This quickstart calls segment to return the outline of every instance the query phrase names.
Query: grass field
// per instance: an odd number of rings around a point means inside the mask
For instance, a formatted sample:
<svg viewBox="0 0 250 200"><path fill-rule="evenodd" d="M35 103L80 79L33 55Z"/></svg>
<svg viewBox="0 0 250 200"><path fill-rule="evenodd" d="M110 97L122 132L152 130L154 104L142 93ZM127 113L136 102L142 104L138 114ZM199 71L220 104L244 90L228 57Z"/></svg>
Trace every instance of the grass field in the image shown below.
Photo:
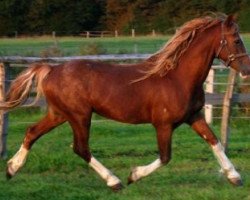
<svg viewBox="0 0 250 200"><path fill-rule="evenodd" d="M166 43L170 36L161 36L153 37L147 36L149 37L137 37L133 38L129 37L109 38L92 38L68 37L58 37L55 41L50 37L25 38L13 39L8 39L4 38L0 39L0 56L14 55L23 56L70 56L75 55L98 54L108 54L141 53L153 53L159 50ZM250 53L250 34L244 34L243 37L245 45Z"/></svg>
<svg viewBox="0 0 250 200"><path fill-rule="evenodd" d="M67 37L58 38L54 40L48 37L32 38L8 39L0 39L0 55L11 55L34 56L43 56L44 52L49 51L55 51L51 53L57 54L61 56L79 55L92 54L113 54L136 53L152 53L158 50L165 44L169 37L170 36L163 36L159 37L139 37L133 38L129 37L109 38L93 38Z"/></svg>
<svg viewBox="0 0 250 200"><path fill-rule="evenodd" d="M58 199L62 200L71 199L73 200L78 199L91 200L95 199L126 200L153 200L157 199L172 200L233 200L237 199L246 200L250 200L250 162L249 158L250 150L250 137L248 123L236 123L232 125L232 134L230 140L230 147L229 156L236 167L240 171L244 181L244 187L234 187L227 182L227 180L218 173L219 167L209 148L188 126L184 125L177 129L174 135L173 142L173 157L171 162L154 173L150 176L130 186L126 186L120 193L114 193L110 190L96 173L79 157L74 154L70 146L72 142L72 136L70 128L67 124L57 128L49 134L40 139L34 146L23 169L10 181L6 180L5 175L6 161L0 160L0 199L7 200L38 200L42 199L51 200ZM101 121L95 120L92 124L90 142L91 149L94 155L117 175L122 180L125 186L131 168L134 166L148 164L157 158L157 150L154 129L148 125L127 125L110 121ZM24 136L24 132L27 125L13 122L24 121L36 121L41 115L37 112L26 114L19 112L10 114L10 125L8 139L9 158L17 151ZM218 134L219 126L215 125L212 127Z"/></svg>

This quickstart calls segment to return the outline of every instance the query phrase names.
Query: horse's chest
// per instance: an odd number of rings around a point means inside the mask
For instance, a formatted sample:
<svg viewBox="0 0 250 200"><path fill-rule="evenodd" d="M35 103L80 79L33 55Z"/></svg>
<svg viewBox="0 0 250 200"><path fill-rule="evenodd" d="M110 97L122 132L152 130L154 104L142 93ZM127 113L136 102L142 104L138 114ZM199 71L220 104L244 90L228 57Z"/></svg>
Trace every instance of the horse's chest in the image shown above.
<svg viewBox="0 0 250 200"><path fill-rule="evenodd" d="M160 107L158 113L161 113L162 120L170 122L178 123L181 122L186 121L189 117L198 112L201 110L204 104L204 97L203 92L200 92L199 90L199 92L192 96L186 97L184 96L181 98L173 100L171 103L165 104L165 106Z"/></svg>
<svg viewBox="0 0 250 200"><path fill-rule="evenodd" d="M190 98L189 105L186 111L185 116L186 114L186 119L187 119L198 112L203 108L205 101L204 91L202 90L200 90L196 92L195 95L194 95Z"/></svg>

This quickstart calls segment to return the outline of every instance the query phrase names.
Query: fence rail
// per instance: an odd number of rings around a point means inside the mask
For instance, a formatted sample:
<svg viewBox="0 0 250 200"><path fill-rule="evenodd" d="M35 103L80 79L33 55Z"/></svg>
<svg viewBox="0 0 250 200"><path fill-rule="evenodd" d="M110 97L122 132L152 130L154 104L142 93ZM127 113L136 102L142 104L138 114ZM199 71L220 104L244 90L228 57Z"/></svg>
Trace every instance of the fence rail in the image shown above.
<svg viewBox="0 0 250 200"><path fill-rule="evenodd" d="M92 55L80 56L60 57L50 57L46 58L36 57L32 57L12 56L4 56L0 57L0 61L1 63L16 64L28 64L36 62L40 62L57 63L61 63L74 60L86 59L91 60L111 61L114 60L120 61L127 60L142 60L147 58L152 54L115 54L113 55Z"/></svg>
<svg viewBox="0 0 250 200"><path fill-rule="evenodd" d="M23 37L41 36L52 36L52 38L54 38L58 36L79 36L87 38L95 38L99 37L100 38L107 37L111 37L128 36L135 37L136 35L141 36L145 35L148 36L148 35L155 36L158 34L154 29L151 30L146 33L142 33L138 32L134 29L131 29L127 32L129 33L122 33L117 30L110 31L108 30L95 30L97 31L90 30L86 30L69 33L66 31L62 31L42 32L37 32L29 33L14 31L9 33L8 36L9 37L19 38ZM175 30L175 28L170 28L165 32L172 34ZM4 36L7 37L7 35Z"/></svg>
<svg viewBox="0 0 250 200"><path fill-rule="evenodd" d="M236 75L235 73L228 79L227 83L220 83L216 85L227 85L227 92L219 93L214 92L214 84L216 83L215 76L216 72L226 68L218 64L211 67L206 83L205 108L205 112L206 120L210 123L212 122L213 112L213 106L222 105L222 127L221 132L222 138L222 142L227 148L228 135L230 128L229 122L230 120L230 108L232 103L243 103L250 102L250 93L241 94L239 93L233 93L235 83L235 79ZM44 62L53 64L82 59L96 60L107 61L114 61L137 60L143 60L149 57L151 54L118 54L116 55L93 55L85 56L63 57L50 57L46 58L34 57L7 56L0 57L0 63L4 63L0 67L0 100L4 98L5 88L9 88L8 87L10 80L10 74L9 70L13 65L22 66L26 64L30 64L36 62ZM8 116L0 112L0 156L3 157L6 155L6 142L8 122ZM46 102L42 98L36 106L45 106ZM31 97L25 102L28 104L33 101ZM232 71L229 73L232 74Z"/></svg>
<svg viewBox="0 0 250 200"><path fill-rule="evenodd" d="M115 32L109 31L84 31L80 33L80 36L88 38L93 37L102 37L100 38L107 37L113 37L115 36Z"/></svg>

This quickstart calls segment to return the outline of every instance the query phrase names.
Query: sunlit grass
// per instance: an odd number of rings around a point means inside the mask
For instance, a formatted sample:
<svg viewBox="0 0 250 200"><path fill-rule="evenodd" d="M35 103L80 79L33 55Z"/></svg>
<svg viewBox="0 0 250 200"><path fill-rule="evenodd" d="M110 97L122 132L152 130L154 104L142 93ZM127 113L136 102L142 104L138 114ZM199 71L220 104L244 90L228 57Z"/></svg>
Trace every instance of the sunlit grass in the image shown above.
<svg viewBox="0 0 250 200"><path fill-rule="evenodd" d="M96 45L102 49L95 54L105 53L106 54L122 54L129 53L127 54L140 53L153 53L158 51L168 40L172 36L168 35L164 36L160 36L153 37L151 36L139 36L134 38L130 37L122 37L114 38L116 37L106 38L95 38L73 37L57 37L55 40L51 37L38 37L16 38L18 39L10 38L0 38L0 55L3 56L11 55L26 56L43 56L43 52L56 47L60 52L60 56L74 56L82 54L82 49L86 48L90 45ZM243 40L245 44L249 52L250 50L250 34L243 34Z"/></svg>
<svg viewBox="0 0 250 200"><path fill-rule="evenodd" d="M99 46L104 50L100 52L96 51L96 55L104 52L107 54L137 53L151 53L155 52L161 48L168 40L169 36L160 36L158 37L138 37L134 38L130 37L106 38L92 38L70 37L60 37L55 40L49 37L26 38L14 39L0 39L0 55L4 56L8 55L31 56L40 56L42 52L48 50L49 48L56 47L62 52L62 56L66 56L81 55L82 51L81 50L89 45L93 45L94 44Z"/></svg>

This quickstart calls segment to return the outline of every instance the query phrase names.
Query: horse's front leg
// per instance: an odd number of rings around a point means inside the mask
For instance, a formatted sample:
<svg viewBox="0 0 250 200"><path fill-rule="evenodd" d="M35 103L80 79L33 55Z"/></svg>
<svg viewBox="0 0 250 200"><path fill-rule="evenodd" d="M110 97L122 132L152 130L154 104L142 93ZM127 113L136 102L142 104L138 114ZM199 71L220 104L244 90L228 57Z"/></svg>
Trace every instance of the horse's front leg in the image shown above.
<svg viewBox="0 0 250 200"><path fill-rule="evenodd" d="M156 126L157 134L157 139L160 157L153 162L148 165L142 166L140 166L133 168L128 179L128 184L130 184L141 179L142 178L147 176L163 165L168 163L170 161L171 157L171 142L172 130L172 126L168 125L164 125L166 126Z"/></svg>
<svg viewBox="0 0 250 200"><path fill-rule="evenodd" d="M194 130L210 145L216 158L217 158L219 164L220 164L222 171L226 176L229 181L234 185L238 186L242 185L242 182L240 174L235 170L235 168L231 162L226 155L223 147L213 132L209 127L204 118L204 117L199 114L192 119L191 119L189 123L193 129Z"/></svg>

